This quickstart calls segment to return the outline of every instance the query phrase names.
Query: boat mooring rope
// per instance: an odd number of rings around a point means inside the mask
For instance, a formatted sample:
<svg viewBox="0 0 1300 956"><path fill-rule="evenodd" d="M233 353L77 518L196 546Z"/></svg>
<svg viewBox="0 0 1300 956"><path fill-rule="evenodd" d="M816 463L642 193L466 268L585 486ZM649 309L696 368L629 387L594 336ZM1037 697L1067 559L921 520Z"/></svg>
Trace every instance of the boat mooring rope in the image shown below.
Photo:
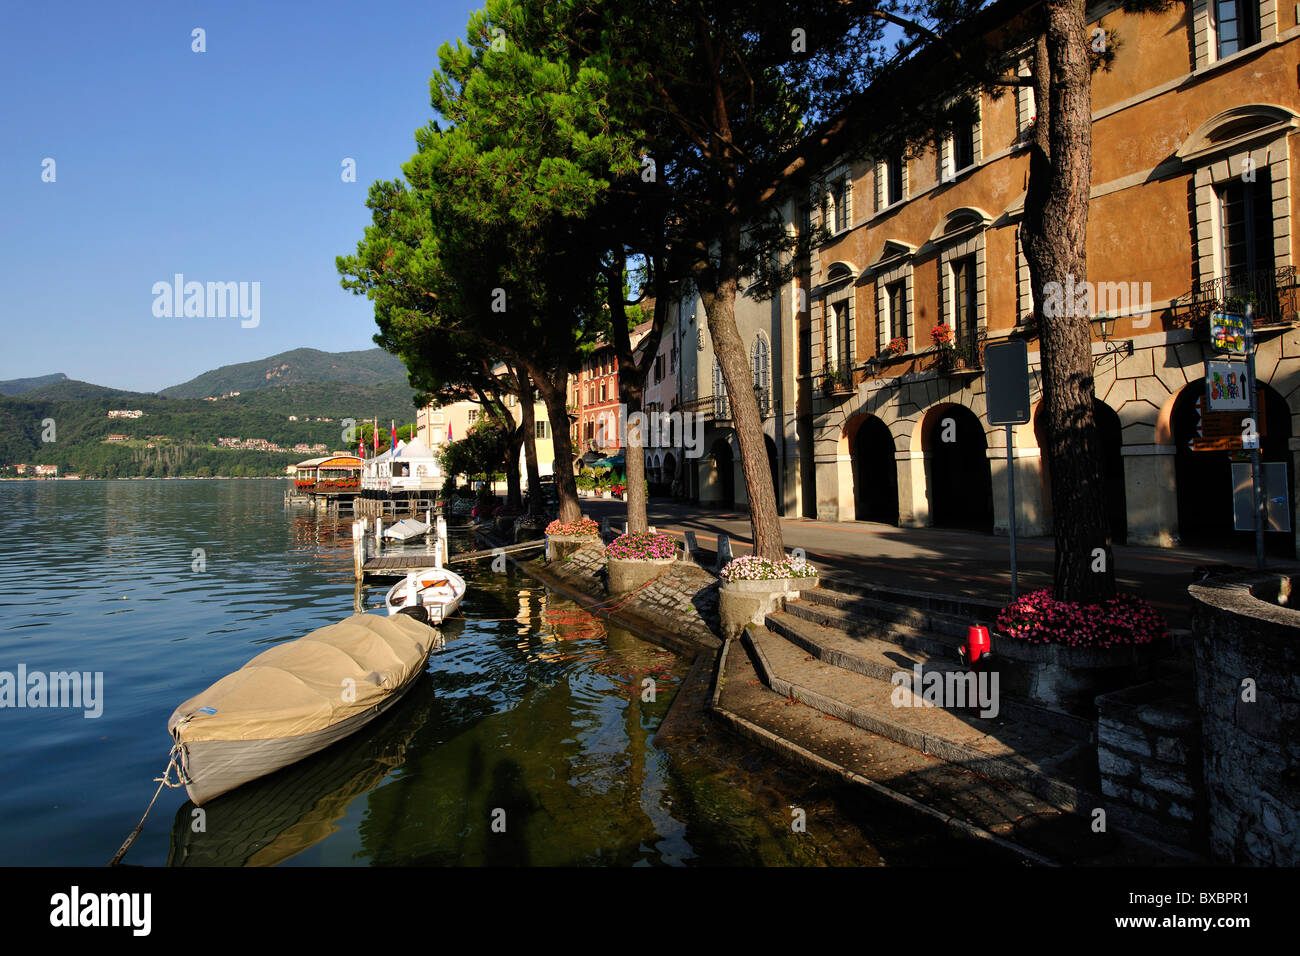
<svg viewBox="0 0 1300 956"><path fill-rule="evenodd" d="M162 776L154 779L159 785L140 821L119 849L108 865L113 866L118 865L142 831L147 817L161 792L164 787L173 788L184 787L184 782L181 778L180 767L176 760L181 744L176 744L169 755L169 761ZM177 769L177 780L174 784L169 778L173 767Z"/></svg>

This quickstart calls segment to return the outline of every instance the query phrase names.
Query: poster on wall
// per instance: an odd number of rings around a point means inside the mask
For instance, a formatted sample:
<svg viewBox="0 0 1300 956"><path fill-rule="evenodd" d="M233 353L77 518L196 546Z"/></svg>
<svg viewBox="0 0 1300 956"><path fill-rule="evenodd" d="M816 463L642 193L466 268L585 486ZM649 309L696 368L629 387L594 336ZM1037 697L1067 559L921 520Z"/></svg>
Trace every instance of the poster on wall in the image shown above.
<svg viewBox="0 0 1300 956"><path fill-rule="evenodd" d="M1247 387L1246 364L1241 362L1225 361L1206 361L1206 384L1209 411L1249 410L1250 405Z"/></svg>
<svg viewBox="0 0 1300 956"><path fill-rule="evenodd" d="M1246 351L1247 319L1242 315L1223 313L1213 313L1210 318L1210 344L1217 351L1227 353L1244 355Z"/></svg>

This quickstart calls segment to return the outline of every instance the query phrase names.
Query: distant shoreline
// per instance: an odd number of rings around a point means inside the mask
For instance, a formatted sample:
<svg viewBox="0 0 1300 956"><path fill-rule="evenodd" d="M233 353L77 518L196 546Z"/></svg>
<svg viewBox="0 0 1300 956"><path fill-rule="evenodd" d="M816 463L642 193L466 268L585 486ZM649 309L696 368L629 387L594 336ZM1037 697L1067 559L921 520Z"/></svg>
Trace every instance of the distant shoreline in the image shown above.
<svg viewBox="0 0 1300 956"><path fill-rule="evenodd" d="M216 480L291 480L294 476L221 476L166 476L162 477L154 476L134 476L110 478L58 477L12 477L0 478L0 482L41 482L64 481L123 481Z"/></svg>

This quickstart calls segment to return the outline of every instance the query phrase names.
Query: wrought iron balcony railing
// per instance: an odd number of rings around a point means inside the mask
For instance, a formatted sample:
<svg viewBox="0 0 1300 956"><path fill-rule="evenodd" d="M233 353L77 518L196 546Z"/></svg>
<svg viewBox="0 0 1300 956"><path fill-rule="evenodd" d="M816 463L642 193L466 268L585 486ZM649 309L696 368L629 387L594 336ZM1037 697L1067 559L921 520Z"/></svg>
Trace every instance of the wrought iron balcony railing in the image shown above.
<svg viewBox="0 0 1300 956"><path fill-rule="evenodd" d="M1197 283L1191 291L1175 300L1173 308L1175 326L1199 328L1207 323L1213 313L1243 314L1249 306L1255 327L1296 323L1300 318L1300 289L1297 285L1297 274L1295 265L1276 269L1255 270Z"/></svg>

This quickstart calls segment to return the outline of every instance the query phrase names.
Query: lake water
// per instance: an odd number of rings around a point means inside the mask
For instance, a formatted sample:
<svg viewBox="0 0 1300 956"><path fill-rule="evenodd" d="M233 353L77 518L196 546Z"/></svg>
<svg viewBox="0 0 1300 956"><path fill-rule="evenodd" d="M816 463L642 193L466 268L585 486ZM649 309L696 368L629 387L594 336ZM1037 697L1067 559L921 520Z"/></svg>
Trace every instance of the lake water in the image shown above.
<svg viewBox="0 0 1300 956"><path fill-rule="evenodd" d="M164 790L126 861L138 865L592 864L653 865L882 862L875 840L859 832L792 837L780 823L788 783L755 765L723 771L664 754L651 740L689 666L678 656L603 623L516 570L498 575L485 566L466 571L469 594L418 684L391 713L335 747L209 803L200 829L183 790ZM176 705L270 646L352 614L354 595L348 527L282 505L283 482L274 480L5 482L0 490L0 670L103 672L102 715L92 719L73 709L0 708L0 864L99 865L108 862L144 811L171 747L165 722ZM897 823L883 824L892 849L911 845ZM659 688L654 703L641 702L641 681L651 675ZM371 587L364 596L370 609L382 606L382 590ZM491 830L496 809L505 810L506 833Z"/></svg>

